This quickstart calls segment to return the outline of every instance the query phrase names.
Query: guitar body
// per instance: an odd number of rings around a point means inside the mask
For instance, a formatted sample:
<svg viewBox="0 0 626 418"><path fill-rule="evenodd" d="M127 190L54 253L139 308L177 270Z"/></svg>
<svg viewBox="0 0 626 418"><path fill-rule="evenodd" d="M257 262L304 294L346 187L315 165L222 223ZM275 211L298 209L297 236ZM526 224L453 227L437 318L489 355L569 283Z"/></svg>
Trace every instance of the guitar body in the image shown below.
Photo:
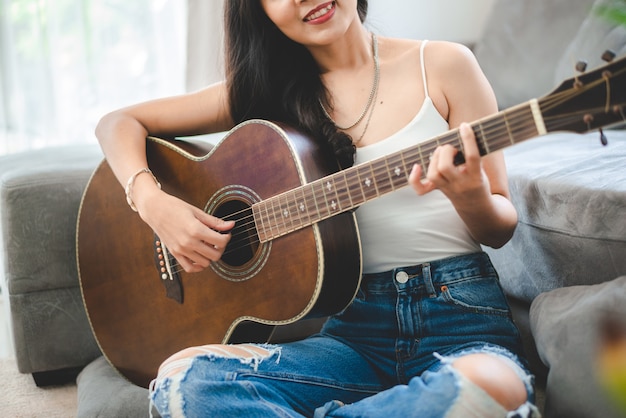
<svg viewBox="0 0 626 418"><path fill-rule="evenodd" d="M167 141L150 137L147 143L148 164L165 191L222 218L244 217L236 222L247 225L243 239L231 240L223 258L201 273L189 274L182 272L166 275L159 268L159 256L163 255L151 229L128 207L122 190L105 160L95 171L84 194L78 220L77 245L78 266L81 288L90 323L103 354L118 371L135 384L146 387L156 375L158 367L168 356L186 347L213 343L266 341L273 326L289 324L305 318L323 317L338 312L351 302L360 283L361 267L360 243L354 213L346 212L262 243L251 228L250 206L256 203L337 171L335 161L308 137L266 121L251 121L238 126L214 148L181 141Z"/></svg>

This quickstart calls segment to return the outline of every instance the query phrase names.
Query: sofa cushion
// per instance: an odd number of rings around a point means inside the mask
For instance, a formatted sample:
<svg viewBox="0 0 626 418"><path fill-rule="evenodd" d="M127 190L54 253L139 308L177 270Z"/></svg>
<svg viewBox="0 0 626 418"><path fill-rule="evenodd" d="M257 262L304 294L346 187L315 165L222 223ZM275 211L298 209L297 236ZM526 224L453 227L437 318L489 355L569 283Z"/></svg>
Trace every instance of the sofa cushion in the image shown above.
<svg viewBox="0 0 626 418"><path fill-rule="evenodd" d="M540 293L565 286L598 284L626 274L626 171L623 166L626 159L626 131L607 131L608 147L601 146L597 132L581 135L570 133L556 133L533 139L506 149L504 153L508 171L511 199L518 212L518 224L512 239L504 246L497 250L486 248L499 272L503 287L508 294L529 303Z"/></svg>
<svg viewBox="0 0 626 418"><path fill-rule="evenodd" d="M545 417L594 418L598 417L609 418L623 417L617 410L611 398L603 386L603 380L599 363L606 354L606 335L602 333L602 324L609 318L626 319L626 275L602 284L588 286L576 286L558 289L539 295L531 305L530 316L531 326L540 356L550 368L546 393Z"/></svg>
<svg viewBox="0 0 626 418"><path fill-rule="evenodd" d="M78 404L77 418L91 418L95 417L108 418L126 418L145 417L149 416L150 403L148 390L130 383L110 365L104 357L99 357L84 368L77 378ZM154 412L152 416L158 416Z"/></svg>
<svg viewBox="0 0 626 418"><path fill-rule="evenodd" d="M497 0L481 37L475 48L475 54L482 68L494 89L500 108L507 108L533 98L543 96L554 88L554 70L559 60L583 21L588 15L594 0Z"/></svg>
<svg viewBox="0 0 626 418"><path fill-rule="evenodd" d="M93 170L102 157L101 149L95 144L64 146L0 156L0 249L3 259L4 274L0 274L0 280L6 280L2 287L9 303L16 358L20 372L41 374L67 368L82 367L101 353L93 337L83 305L77 274L75 240L77 213L83 190Z"/></svg>
<svg viewBox="0 0 626 418"><path fill-rule="evenodd" d="M575 64L579 61L585 61L589 70L596 68L605 63L602 59L602 55L606 50L610 50L618 56L626 55L626 25L619 23L608 16L606 12L608 8L625 8L624 0L597 0L591 12L584 21L571 42L564 52L558 63L555 73L555 83L576 75Z"/></svg>
<svg viewBox="0 0 626 418"><path fill-rule="evenodd" d="M0 208L2 239L4 246L5 279L10 294L17 294L78 286L75 249L76 220L82 192L92 172L103 155L96 144L84 146L59 147L0 157Z"/></svg>
<svg viewBox="0 0 626 418"><path fill-rule="evenodd" d="M93 336L83 304L80 289L75 288L62 288L40 292L9 295L9 300L14 338L15 355L20 373L35 373L53 371L71 368L82 367L102 354Z"/></svg>

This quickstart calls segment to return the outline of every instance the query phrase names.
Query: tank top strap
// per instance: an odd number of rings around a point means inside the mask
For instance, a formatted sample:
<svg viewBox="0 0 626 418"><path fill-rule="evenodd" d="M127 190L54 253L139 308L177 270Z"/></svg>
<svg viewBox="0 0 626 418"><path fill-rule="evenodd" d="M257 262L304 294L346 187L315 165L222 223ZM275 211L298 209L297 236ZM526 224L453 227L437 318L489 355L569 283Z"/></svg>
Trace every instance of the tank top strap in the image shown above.
<svg viewBox="0 0 626 418"><path fill-rule="evenodd" d="M427 44L428 40L423 40L420 47L420 57L421 69L424 87L424 90L425 98L429 98L429 95L427 79L425 67L424 52L426 44Z"/></svg>

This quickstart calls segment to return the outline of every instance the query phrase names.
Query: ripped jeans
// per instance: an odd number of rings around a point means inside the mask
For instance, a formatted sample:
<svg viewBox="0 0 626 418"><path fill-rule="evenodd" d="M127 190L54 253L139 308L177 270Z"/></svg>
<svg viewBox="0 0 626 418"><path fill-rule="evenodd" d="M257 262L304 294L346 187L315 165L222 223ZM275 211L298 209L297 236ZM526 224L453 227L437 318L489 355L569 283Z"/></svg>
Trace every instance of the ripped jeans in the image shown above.
<svg viewBox="0 0 626 418"><path fill-rule="evenodd" d="M532 377L528 373L521 355L521 343L496 274L487 255L476 253L365 276L355 299L348 308L328 320L319 334L300 341L281 345L259 345L267 354L242 358L214 353L197 356L180 372L172 376L156 378L151 389L151 401L163 418L176 417L374 417L540 417L533 403ZM491 354L507 361L525 383L529 400L514 411L508 411L451 366L453 359L473 352Z"/></svg>

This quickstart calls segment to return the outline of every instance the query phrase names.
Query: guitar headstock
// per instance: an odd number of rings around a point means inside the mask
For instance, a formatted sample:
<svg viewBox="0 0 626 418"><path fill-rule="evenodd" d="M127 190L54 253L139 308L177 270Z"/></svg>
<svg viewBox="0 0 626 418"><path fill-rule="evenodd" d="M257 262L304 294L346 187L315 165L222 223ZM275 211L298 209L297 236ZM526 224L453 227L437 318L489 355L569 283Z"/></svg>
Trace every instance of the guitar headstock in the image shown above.
<svg viewBox="0 0 626 418"><path fill-rule="evenodd" d="M543 118L548 132L567 130L581 133L608 126L626 122L626 57L614 60L615 55L608 50L602 57L609 63L592 71L583 73L565 81L556 89L546 96L538 100ZM585 71L584 65L578 64L577 71Z"/></svg>

